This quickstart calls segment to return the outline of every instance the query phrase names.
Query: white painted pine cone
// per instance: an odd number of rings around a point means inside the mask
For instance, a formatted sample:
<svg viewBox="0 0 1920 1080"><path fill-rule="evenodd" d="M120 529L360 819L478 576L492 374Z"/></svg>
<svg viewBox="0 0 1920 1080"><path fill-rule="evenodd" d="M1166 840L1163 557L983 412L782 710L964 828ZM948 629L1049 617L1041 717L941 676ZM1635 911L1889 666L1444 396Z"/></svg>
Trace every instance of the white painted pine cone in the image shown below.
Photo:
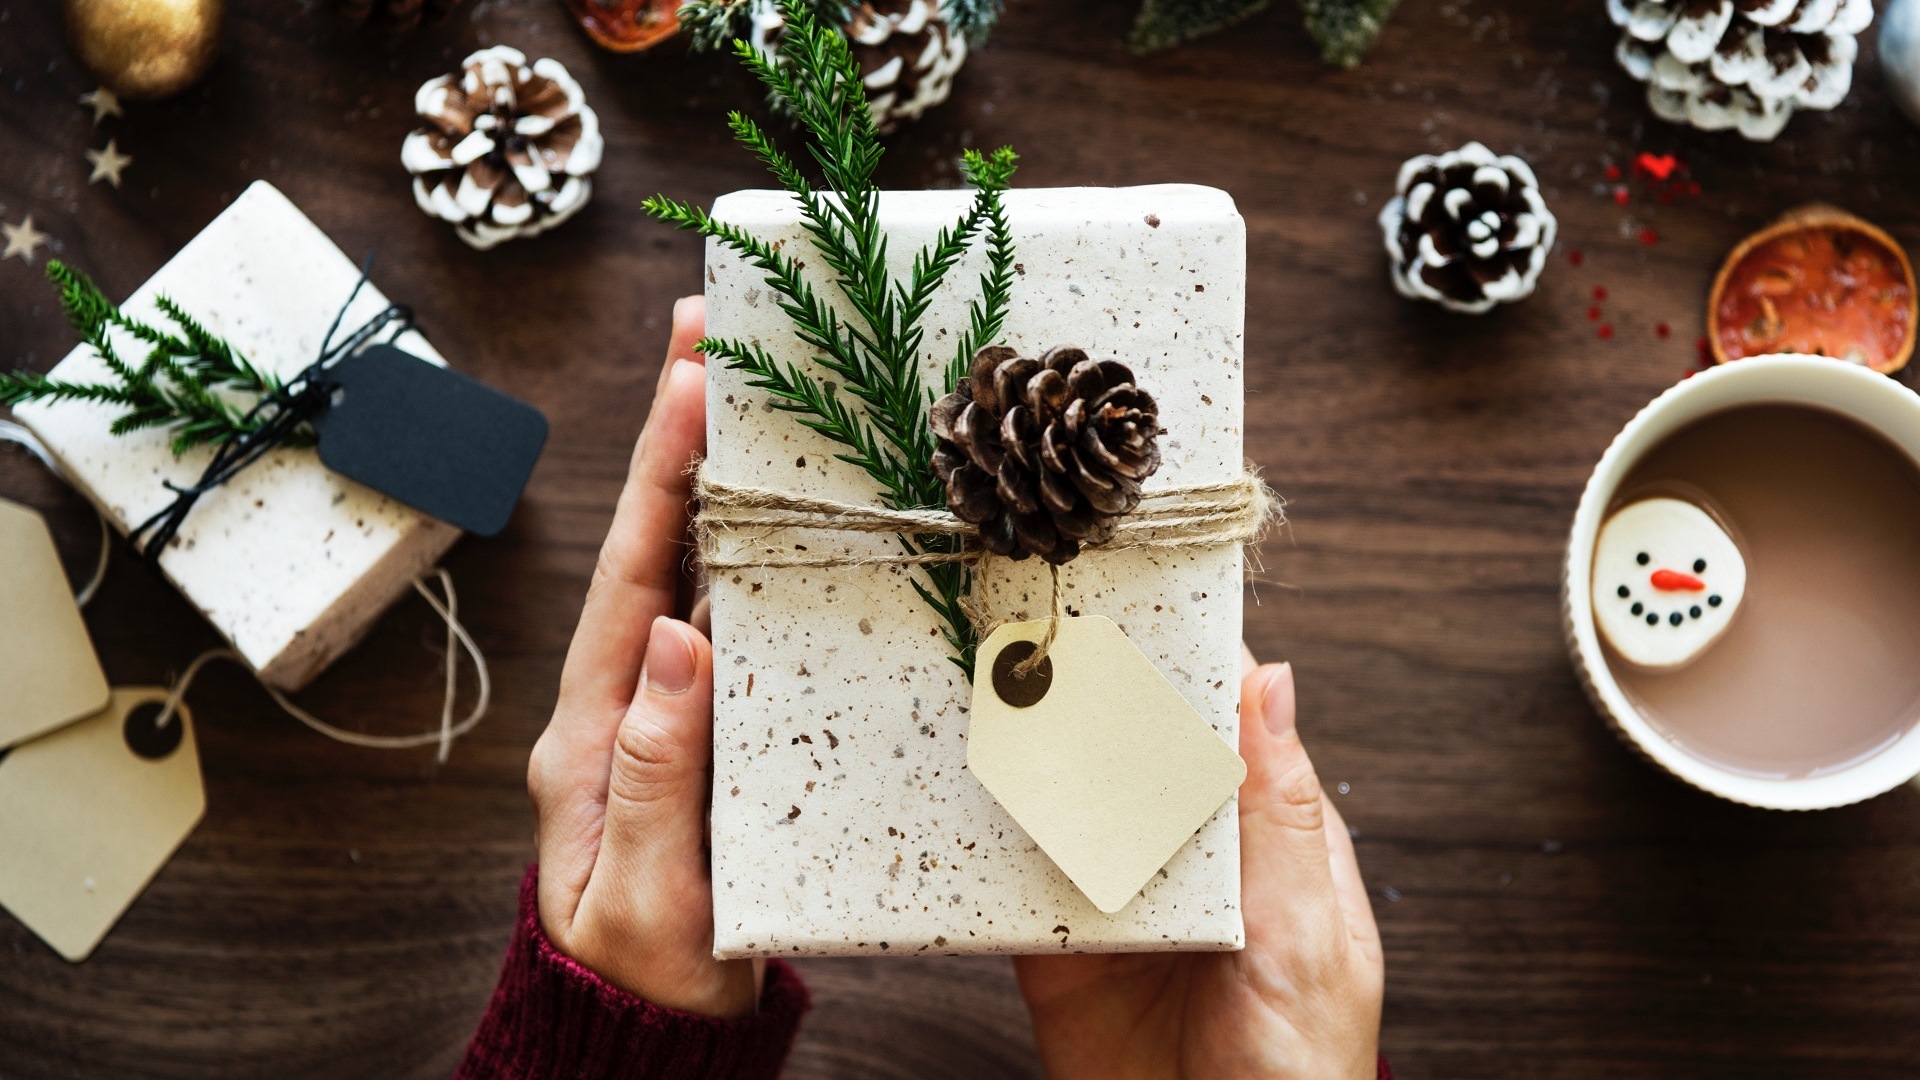
<svg viewBox="0 0 1920 1080"><path fill-rule="evenodd" d="M850 19L842 28L863 77L876 127L883 132L891 131L949 99L954 78L968 56L967 38L953 27L942 0L865 0L852 7ZM773 0L754 0L750 41L755 49L768 59L777 59L784 22Z"/></svg>
<svg viewBox="0 0 1920 1080"><path fill-rule="evenodd" d="M1525 162L1514 156L1497 156L1476 141L1442 155L1420 155L1402 164L1395 194L1378 215L1394 284L1403 297L1433 301L1455 312L1477 314L1531 295L1555 238L1558 222L1542 201L1535 175Z"/></svg>
<svg viewBox="0 0 1920 1080"><path fill-rule="evenodd" d="M581 87L558 61L543 58L530 64L519 50L499 45L469 54L459 72L428 81L416 94L416 110L424 125L409 134L402 148L401 161L412 175L415 201L428 214L454 223L461 239L476 249L488 249L511 238L537 235L565 221L583 207L592 195L591 176L602 160L604 145L595 111L585 103Z"/></svg>
<svg viewBox="0 0 1920 1080"><path fill-rule="evenodd" d="M1622 29L1615 57L1634 78L1647 83L1649 108L1662 119L1710 131L1736 129L1749 140L1769 141L1777 136L1797 109L1828 110L1839 104L1849 92L1858 48L1856 36L1874 20L1872 0L1606 0L1610 19Z"/></svg>

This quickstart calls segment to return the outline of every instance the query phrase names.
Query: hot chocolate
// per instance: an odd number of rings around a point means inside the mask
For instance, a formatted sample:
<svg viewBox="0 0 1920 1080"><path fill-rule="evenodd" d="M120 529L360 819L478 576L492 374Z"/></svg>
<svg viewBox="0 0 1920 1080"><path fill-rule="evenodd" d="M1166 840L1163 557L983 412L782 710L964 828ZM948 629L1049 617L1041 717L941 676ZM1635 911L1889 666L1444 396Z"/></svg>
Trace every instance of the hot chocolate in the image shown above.
<svg viewBox="0 0 1920 1080"><path fill-rule="evenodd" d="M1630 663L1609 645L1605 655L1616 680L1650 722L1688 752L1729 770L1770 777L1803 777L1832 771L1884 749L1920 720L1920 468L1890 441L1850 419L1820 408L1786 404L1741 406L1704 417L1669 436L1644 455L1617 489L1613 510L1666 495L1706 507L1734 538L1746 560L1745 600L1722 635L1682 668L1658 670ZM1618 583L1593 581L1596 600L1617 590Z"/></svg>

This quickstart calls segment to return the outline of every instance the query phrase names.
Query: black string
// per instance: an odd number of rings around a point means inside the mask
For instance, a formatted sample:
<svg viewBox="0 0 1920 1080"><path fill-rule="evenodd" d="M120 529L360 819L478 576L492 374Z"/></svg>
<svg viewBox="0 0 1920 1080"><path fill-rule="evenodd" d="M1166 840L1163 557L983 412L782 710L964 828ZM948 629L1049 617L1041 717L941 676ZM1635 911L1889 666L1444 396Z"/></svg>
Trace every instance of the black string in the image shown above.
<svg viewBox="0 0 1920 1080"><path fill-rule="evenodd" d="M239 421L248 430L222 442L197 482L185 487L166 480L164 486L175 493L174 501L128 533L128 540L147 564L157 570L159 559L201 496L216 489L294 435L329 406L337 386L324 374L338 360L357 351L390 324L398 323L394 338L413 327L411 308L392 303L336 345L332 342L347 312L367 282L373 259L370 254L362 265L360 277L330 325L316 360L255 404Z"/></svg>

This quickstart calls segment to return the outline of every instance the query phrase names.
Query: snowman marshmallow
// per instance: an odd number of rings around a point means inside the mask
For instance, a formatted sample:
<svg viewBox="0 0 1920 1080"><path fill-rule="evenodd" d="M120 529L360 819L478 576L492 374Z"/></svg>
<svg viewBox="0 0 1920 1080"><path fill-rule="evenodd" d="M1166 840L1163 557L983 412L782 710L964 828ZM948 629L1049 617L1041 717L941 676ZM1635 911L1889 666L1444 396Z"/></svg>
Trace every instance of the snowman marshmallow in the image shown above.
<svg viewBox="0 0 1920 1080"><path fill-rule="evenodd" d="M1614 512L1602 526L1596 540L1591 593L1596 623L1603 636L1627 662L1650 669L1674 669L1692 660L1724 634L1743 598L1748 571L1738 546L1718 522L1700 507L1676 498L1662 497L1637 501Z"/></svg>

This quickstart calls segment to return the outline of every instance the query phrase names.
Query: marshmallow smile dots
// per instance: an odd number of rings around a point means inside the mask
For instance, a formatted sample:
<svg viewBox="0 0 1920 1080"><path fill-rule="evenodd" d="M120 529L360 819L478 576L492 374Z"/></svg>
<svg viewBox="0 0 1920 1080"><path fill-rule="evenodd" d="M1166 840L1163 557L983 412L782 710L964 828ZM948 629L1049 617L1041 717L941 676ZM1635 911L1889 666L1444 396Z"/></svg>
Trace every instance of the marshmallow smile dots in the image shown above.
<svg viewBox="0 0 1920 1080"><path fill-rule="evenodd" d="M1726 631L1745 594L1747 567L1738 546L1714 518L1696 505L1676 498L1662 497L1636 501L1616 511L1602 526L1595 545L1592 592L1596 625L1607 642L1629 663L1652 669L1674 669L1696 658Z"/></svg>

